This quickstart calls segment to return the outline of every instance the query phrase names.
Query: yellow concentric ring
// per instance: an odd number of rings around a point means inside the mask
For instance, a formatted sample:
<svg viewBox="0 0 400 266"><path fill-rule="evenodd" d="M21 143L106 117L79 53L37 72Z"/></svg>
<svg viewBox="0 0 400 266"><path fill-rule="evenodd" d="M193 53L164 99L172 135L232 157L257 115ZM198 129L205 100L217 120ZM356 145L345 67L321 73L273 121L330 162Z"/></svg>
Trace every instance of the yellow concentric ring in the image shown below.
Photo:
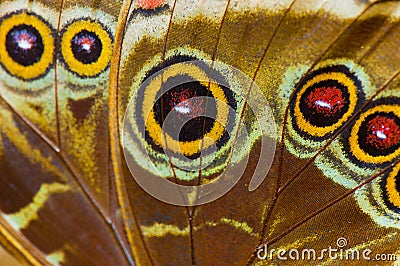
<svg viewBox="0 0 400 266"><path fill-rule="evenodd" d="M386 181L386 185L385 188L387 193L387 197L390 202L396 207L400 209L400 191L397 190L396 182L396 178L399 173L400 169L400 163L398 163L393 169L388 176Z"/></svg>
<svg viewBox="0 0 400 266"><path fill-rule="evenodd" d="M394 105L379 105L373 108L372 108L361 115L354 125L351 131L351 134L349 138L350 150L355 157L359 160L363 162L369 163L380 164L392 161L393 160L400 155L400 147L389 155L379 156L373 156L363 151L359 144L358 133L362 124L368 116L376 112L393 113L400 118L400 106Z"/></svg>
<svg viewBox="0 0 400 266"><path fill-rule="evenodd" d="M108 32L104 29L102 25L97 22L89 20L79 20L74 22L68 26L62 36L61 43L61 53L64 60L70 70L83 77L92 77L96 76L106 69L109 64L111 58L112 52L112 41L110 36ZM83 30L84 30L95 33L99 38L102 44L102 50L99 57L97 61L87 64L83 63L75 58L72 50L71 43L72 39Z"/></svg>
<svg viewBox="0 0 400 266"><path fill-rule="evenodd" d="M305 132L313 136L322 137L329 133L332 133L345 123L349 118L353 114L357 104L357 87L353 80L343 73L339 72L330 72L328 73L324 73L317 75L308 81L306 83L301 89L296 99L294 110L294 114L298 127ZM338 82L348 89L349 97L349 107L347 111L342 118L338 120L335 124L329 126L321 127L315 126L308 122L302 113L300 109L300 103L301 97L306 91L309 88L315 84L328 80L333 80Z"/></svg>
<svg viewBox="0 0 400 266"><path fill-rule="evenodd" d="M34 79L44 75L53 61L54 45L54 40L51 29L41 18L36 15L26 13L25 11L21 13L15 14L3 20L0 26L0 60L1 62L11 75L26 80ZM41 57L39 61L31 65L27 66L22 65L12 59L8 53L6 47L6 36L14 27L23 24L31 26L37 30L41 36L44 49Z"/></svg>
<svg viewBox="0 0 400 266"><path fill-rule="evenodd" d="M177 153L181 153L187 156L191 156L200 152L200 147L206 149L219 139L224 133L224 127L222 123L226 123L228 119L229 111L227 100L223 91L216 83L211 82L210 87L208 82L209 78L201 69L193 65L183 65L175 65L171 66L159 76L151 81L147 86L142 105L142 115L146 125L146 129L155 144L161 147L163 146L163 137L164 135L160 126L156 121L155 115L153 111L153 107L157 93L161 87L162 81L177 75L187 75L200 82L201 85L208 87L210 91L216 100L217 110L217 117L212 129L200 139L192 141L182 142L176 140L167 134L165 134L165 142L170 150Z"/></svg>

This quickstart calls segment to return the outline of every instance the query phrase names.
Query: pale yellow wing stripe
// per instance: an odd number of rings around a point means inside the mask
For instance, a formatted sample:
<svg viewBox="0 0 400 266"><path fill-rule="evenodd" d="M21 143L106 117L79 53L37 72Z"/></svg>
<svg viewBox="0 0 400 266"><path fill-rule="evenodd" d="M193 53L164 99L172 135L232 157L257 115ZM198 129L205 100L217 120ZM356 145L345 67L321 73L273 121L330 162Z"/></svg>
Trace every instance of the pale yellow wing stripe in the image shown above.
<svg viewBox="0 0 400 266"><path fill-rule="evenodd" d="M147 226L141 226L141 230L144 237L146 238L159 237L163 237L167 235L182 236L189 235L190 230L188 226L183 228L179 228L178 226L168 224L158 223L154 223L153 225ZM254 233L253 227L252 229L246 222L240 222L233 219L222 218L217 222L213 222L209 221L202 225L195 227L194 232L206 226L210 227L214 227L220 225L227 225L239 230L252 236L258 237L258 233Z"/></svg>
<svg viewBox="0 0 400 266"><path fill-rule="evenodd" d="M59 183L54 183L48 184L42 184L39 190L33 198L32 202L17 212L12 214L2 214L3 218L11 225L13 229L17 231L27 228L30 223L38 218L37 212L41 209L52 194L63 193L70 190L69 186Z"/></svg>
<svg viewBox="0 0 400 266"><path fill-rule="evenodd" d="M188 235L190 231L189 226L186 227L181 229L177 226L168 224L158 223L154 223L153 225L149 226L141 226L141 230L144 237L146 238L159 237L163 237L167 235L182 236Z"/></svg>
<svg viewBox="0 0 400 266"><path fill-rule="evenodd" d="M1 123L1 129L3 133L4 131L6 137L12 141L12 142L19 151L24 154L30 154L29 158L30 162L39 164L43 166L49 173L49 174L53 174L58 177L63 178L58 169L54 165L51 159L45 155L44 155L42 151L31 144L26 136L22 130L18 128L18 125L12 113L9 109L5 109L2 104L0 107L0 121L9 121L6 123ZM0 157L2 155L1 149L4 147L0 147Z"/></svg>

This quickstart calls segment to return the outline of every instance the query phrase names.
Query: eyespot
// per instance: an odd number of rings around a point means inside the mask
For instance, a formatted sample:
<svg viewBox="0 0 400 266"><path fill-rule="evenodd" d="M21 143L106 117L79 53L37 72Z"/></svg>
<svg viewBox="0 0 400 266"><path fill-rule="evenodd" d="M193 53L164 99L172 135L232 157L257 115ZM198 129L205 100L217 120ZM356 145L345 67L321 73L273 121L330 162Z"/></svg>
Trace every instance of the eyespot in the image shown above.
<svg viewBox="0 0 400 266"><path fill-rule="evenodd" d="M362 210L367 214L378 224L385 227L389 227L400 228L400 163L397 163L392 169L385 173L380 177L356 191L355 197Z"/></svg>
<svg viewBox="0 0 400 266"><path fill-rule="evenodd" d="M67 26L62 34L61 41L61 55L67 67L76 74L81 77L96 77L108 68L112 53L112 40L111 35L99 22L88 19L79 19L81 20L74 21Z"/></svg>
<svg viewBox="0 0 400 266"><path fill-rule="evenodd" d="M239 121L245 105L247 92L252 82L250 78L223 63L216 61L212 61L208 55L200 51L185 47L167 51L164 62L160 59L160 55L156 55L154 59L149 61L133 79L129 103L125 112L123 127L121 131L125 157L129 163L156 175L166 178L176 178L182 181L190 181L198 177L201 168L201 177L209 182L226 169L228 162L234 164L240 161L248 153L252 146L260 137L260 131L255 125L253 131L252 122L257 123L249 110L243 114L246 127ZM231 155L236 134L241 135L236 145L240 151ZM241 125L240 134L238 133L240 123ZM265 104L266 109L270 108Z"/></svg>
<svg viewBox="0 0 400 266"><path fill-rule="evenodd" d="M381 182L382 196L387 207L394 212L400 214L400 164L397 164L391 172L385 177L381 180Z"/></svg>
<svg viewBox="0 0 400 266"><path fill-rule="evenodd" d="M392 161L400 155L400 106L393 104L379 104L368 110L361 115L352 128L349 139L350 149L351 153L361 162L372 164L380 164L390 162Z"/></svg>
<svg viewBox="0 0 400 266"><path fill-rule="evenodd" d="M300 158L309 158L315 155L328 140L339 130L344 126L365 101L365 97L371 97L374 90L369 78L362 67L347 59L340 58L325 60L316 65L312 71L309 71L309 66L304 66L290 67L284 77L280 89L279 97L283 106L289 106L289 114L287 117L285 144L288 150L293 154ZM281 116L285 116L285 111L282 111Z"/></svg>
<svg viewBox="0 0 400 266"><path fill-rule="evenodd" d="M298 92L291 106L291 112L294 129L302 132L309 138L316 140L322 140L328 138L348 120L354 112L359 102L360 94L362 90L360 80L350 70L346 65L335 65L319 69L310 73L299 85Z"/></svg>
<svg viewBox="0 0 400 266"><path fill-rule="evenodd" d="M23 11L18 13L14 13L2 19L0 26L0 39L4 40L0 45L1 63L8 73L18 78L25 80L29 80L36 79L45 75L48 71L53 62L54 44L53 30L45 20L37 15Z"/></svg>
<svg viewBox="0 0 400 266"><path fill-rule="evenodd" d="M225 144L228 137L223 126L218 121L228 122L229 116L229 111L224 104L228 104L235 109L236 104L231 91L227 88L220 85L212 81L208 83L209 78L206 72L199 67L188 64L184 66L180 65L171 66L163 74L163 78L165 82L163 86L169 88L169 83L174 84L179 84L181 79L186 75L192 77L193 81L171 87L166 93L160 92L161 84L161 79L153 79L139 94L139 98L143 97L142 106L137 109L139 115L145 121L146 133L146 141L151 144L153 148L162 151L162 137L165 133L167 146L171 151L177 153L181 151L185 156L196 157L200 155L203 138L210 138L220 147ZM164 133L162 129L165 118L172 113L177 118L173 127L164 127ZM177 57L171 60L181 62L189 58ZM182 123L184 125L179 132L179 140L176 130ZM208 96L216 99L216 102L206 101ZM212 143L203 143L206 150ZM216 121L209 117L217 117ZM160 67L158 66L151 72Z"/></svg>

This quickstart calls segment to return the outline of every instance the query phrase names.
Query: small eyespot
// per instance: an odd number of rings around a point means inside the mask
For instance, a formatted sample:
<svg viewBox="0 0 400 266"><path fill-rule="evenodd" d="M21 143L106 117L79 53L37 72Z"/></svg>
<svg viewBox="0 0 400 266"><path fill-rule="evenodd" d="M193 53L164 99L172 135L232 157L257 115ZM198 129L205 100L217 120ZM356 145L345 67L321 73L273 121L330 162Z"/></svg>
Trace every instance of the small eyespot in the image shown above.
<svg viewBox="0 0 400 266"><path fill-rule="evenodd" d="M291 106L291 114L293 118L293 127L302 132L309 138L316 140L321 140L326 139L342 126L351 116L354 112L359 102L360 94L362 90L360 81L345 65L335 65L319 69L312 72L299 84L298 92Z"/></svg>
<svg viewBox="0 0 400 266"><path fill-rule="evenodd" d="M102 44L98 36L94 33L86 30L82 30L82 31L75 35L75 36L71 41L71 48L74 55L77 60L85 64L89 64L95 62L99 59L101 52L102 48Z"/></svg>
<svg viewBox="0 0 400 266"><path fill-rule="evenodd" d="M393 104L378 104L361 115L352 128L349 139L351 154L355 156L360 161L364 163L375 164L381 164L393 161L396 157L400 156L400 106Z"/></svg>
<svg viewBox="0 0 400 266"><path fill-rule="evenodd" d="M33 27L29 25L23 24L13 27L8 33L6 37L6 48L8 53L13 60L18 63L24 66L32 65L38 62L41 58L43 54L44 50L43 42L39 32Z"/></svg>
<svg viewBox="0 0 400 266"><path fill-rule="evenodd" d="M53 62L54 46L54 32L46 21L37 15L23 11L18 13L14 13L2 19L0 26L0 39L4 40L0 45L0 61L7 72L16 77L25 80L32 80L44 76L48 71Z"/></svg>
<svg viewBox="0 0 400 266"><path fill-rule="evenodd" d="M111 34L99 23L90 19L81 19L71 23L67 26L62 34L61 41L61 55L67 67L76 74L81 77L96 77L108 68L112 53L112 41Z"/></svg>

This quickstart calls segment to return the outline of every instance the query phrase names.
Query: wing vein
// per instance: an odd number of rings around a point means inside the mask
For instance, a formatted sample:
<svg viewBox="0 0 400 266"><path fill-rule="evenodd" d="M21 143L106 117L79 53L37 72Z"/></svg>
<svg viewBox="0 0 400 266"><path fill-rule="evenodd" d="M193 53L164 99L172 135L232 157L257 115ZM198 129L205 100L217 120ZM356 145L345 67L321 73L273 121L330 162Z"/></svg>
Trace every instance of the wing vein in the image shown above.
<svg viewBox="0 0 400 266"><path fill-rule="evenodd" d="M124 0L119 14L113 49L113 55L111 59L110 68L109 95L109 122L110 146L112 169L113 175L115 179L119 203L121 206L123 220L128 240L133 250L133 254L140 254L144 257L139 256L135 257L136 262L149 261L154 265L148 249L144 242L143 236L138 225L137 219L128 201L123 197L125 186L123 177L121 149L119 135L118 104L118 81L120 64L124 33L125 33L126 23L129 11L132 4L133 0ZM134 220L133 228L131 228L126 222ZM126 252L126 250L122 248L127 258L131 257ZM125 245L119 240L121 247ZM134 229L134 235L130 232ZM115 233L114 237L119 234L114 231ZM144 252L139 252L139 250L144 250ZM128 207L131 211L129 214ZM139 236L138 240L135 236ZM141 245L138 249L137 245Z"/></svg>
<svg viewBox="0 0 400 266"><path fill-rule="evenodd" d="M271 205L265 215L263 222L263 226L262 230L260 234L260 238L259 245L262 245L263 239L265 238L266 226L270 218L271 218L272 212L277 202L280 193L281 187L280 189L281 184L284 152L284 142L286 133L287 123L289 111L289 104L286 108L283 123L281 138L278 157L279 163L278 176L276 181L277 185L274 197L272 201ZM330 49L341 36L356 22L358 18L368 10L373 4L368 6L339 34L337 36L328 46L326 50L320 55L310 67L297 84L302 84L301 83L307 75L317 64ZM256 256L257 249L255 249L253 254L249 259L247 265L250 265L255 260ZM297 85L296 86L289 99L289 103L293 100L295 94L298 90L299 86ZM295 1L291 3L292 7ZM286 12L286 14L289 10L289 7ZM283 23L283 18L282 20L280 23Z"/></svg>
<svg viewBox="0 0 400 266"><path fill-rule="evenodd" d="M227 0L227 1L219 26L216 40L211 59L212 60L210 69L210 73L208 83L208 88L206 97L207 97L206 101L205 110L207 110L208 102L208 98L210 94L210 89L214 63L218 52L218 46L221 38L222 30L229 7L231 1ZM193 219L189 219L190 229L191 254L192 256L192 265L195 265L195 260L193 232L194 231L193 224ZM199 174L197 180L197 185L201 185L202 171L202 157L201 155L199 165ZM196 208L193 206L189 212L190 218L194 217ZM206 118L203 118L203 122L202 129L203 135L204 135L206 124ZM204 139L202 139L200 146L200 151L203 151Z"/></svg>
<svg viewBox="0 0 400 266"><path fill-rule="evenodd" d="M338 136L350 125L352 121L354 121L357 117L374 99L380 93L388 86L390 82L394 80L399 74L399 72L397 72L384 83L381 88L376 91L372 97L365 102L341 128L337 130L337 132L319 149L317 153L308 160L303 167L292 176L279 190L279 194L285 190L294 180L300 176L302 172L310 166L315 160L336 138ZM379 44L379 40L383 39L386 35L390 33L390 29L383 37L376 41L376 43L357 61L360 61L369 54L371 50L375 48ZM399 24L397 24L393 26L392 25L391 30L395 28Z"/></svg>
<svg viewBox="0 0 400 266"><path fill-rule="evenodd" d="M368 184L387 171L388 171L393 168L396 164L400 162L400 160L397 160L399 161L393 163L386 167L376 174L367 179L363 182L358 185L344 194L338 197L332 201L328 203L314 212L310 214L300 221L296 223L288 228L283 232L275 237L265 242L266 245L270 245L278 241L301 225L319 214L325 210L339 202L355 192L355 191L364 186Z"/></svg>
<svg viewBox="0 0 400 266"><path fill-rule="evenodd" d="M60 150L61 150L61 143L60 128L60 124L58 95L59 91L58 90L58 84L57 80L58 80L57 74L58 76L57 61L57 57L58 56L54 56L53 62L54 70L54 101L56 121L56 141ZM61 25L61 17L63 9L64 4L64 0L60 0L60 5L58 18L57 25L57 29L56 36L59 34ZM56 55L58 54L58 47L60 47L60 39L56 37L55 39L55 47L56 51L53 53Z"/></svg>

